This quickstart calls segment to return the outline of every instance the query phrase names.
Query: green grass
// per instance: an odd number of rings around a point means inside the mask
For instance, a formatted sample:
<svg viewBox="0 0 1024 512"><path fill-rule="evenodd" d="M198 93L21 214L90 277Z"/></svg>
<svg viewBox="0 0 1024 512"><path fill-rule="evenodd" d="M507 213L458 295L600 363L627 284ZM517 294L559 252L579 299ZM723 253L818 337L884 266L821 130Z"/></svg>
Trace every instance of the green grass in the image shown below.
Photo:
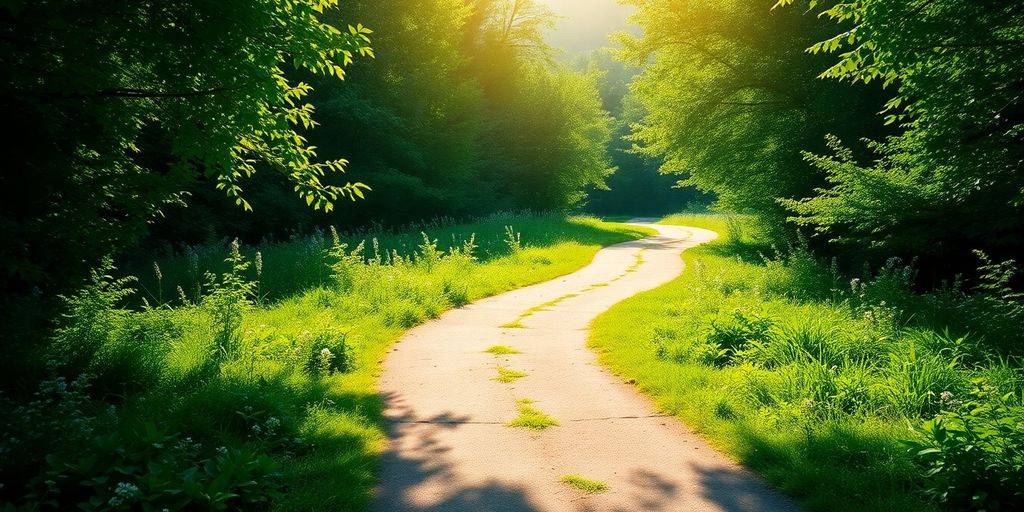
<svg viewBox="0 0 1024 512"><path fill-rule="evenodd" d="M525 428L533 430L543 430L553 426L558 426L560 422L531 405L536 402L529 399L521 399L517 401L518 417L506 423L506 426L516 428Z"/></svg>
<svg viewBox="0 0 1024 512"><path fill-rule="evenodd" d="M498 369L498 376L493 380L503 383L511 383L528 375L526 372L511 369L499 366Z"/></svg>
<svg viewBox="0 0 1024 512"><path fill-rule="evenodd" d="M340 233L340 240L353 250L362 244L361 255L370 260L378 255L387 262L396 254L405 259L417 257L423 242L422 232L426 232L442 252L461 247L472 236L477 247L475 255L480 263L495 263L473 277L477 295L486 296L536 282L531 273L541 271L542 275L554 277L576 269L578 262L570 253L584 254L599 247L651 235L655 232L647 228L605 222L591 217L502 213L483 218L473 223L457 224L434 222L413 226L403 231ZM262 244L257 247L243 247L243 253L251 262L258 251L263 261L262 275L258 277L254 268L249 268L248 277L260 281L259 293L266 302L282 300L309 290L333 285L332 273L323 263L323 254L331 248L332 239L330 232L315 232L311 235L287 241ZM187 247L173 255L154 258L137 254L121 265L126 273L140 278L140 296L155 305L161 303L180 305L179 286L189 300L194 301L203 291L205 272L220 274L228 269L223 260L228 250L228 239L217 243ZM507 239L507 225L521 235L522 250L517 253ZM160 267L161 279L156 279L153 263ZM508 276L497 276L502 272L509 272Z"/></svg>
<svg viewBox="0 0 1024 512"><path fill-rule="evenodd" d="M724 235L717 242L683 253L688 270L673 282L620 303L594 320L590 342L604 364L623 377L635 380L639 389L654 398L661 408L679 416L716 446L765 476L773 484L803 502L810 510L863 512L896 510L923 511L934 509L916 490L922 484L923 472L914 463L902 441L911 437L907 424L917 424L940 410L939 395L965 396L972 379L999 373L978 360L949 360L953 350L972 351L970 343L963 344L937 326L915 324L890 304L915 300L909 292L889 292L883 276L867 284L864 297L847 292L849 282L798 249L786 257L766 261L760 254L771 254L771 248L756 238L757 230L745 220L713 215L672 216L663 222L715 230ZM999 390L1020 394L1020 380L1002 377Z"/></svg>
<svg viewBox="0 0 1024 512"><path fill-rule="evenodd" d="M608 485L603 482L586 478L582 476L574 474L562 475L559 480L584 493L589 494L595 494L604 492L608 490Z"/></svg>
<svg viewBox="0 0 1024 512"><path fill-rule="evenodd" d="M496 345L488 348L484 351L490 353L497 356L504 355L511 355L520 354L521 351L513 347L505 345Z"/></svg>
<svg viewBox="0 0 1024 512"><path fill-rule="evenodd" d="M117 413L124 426L150 421L181 439L192 438L212 454L215 448L249 446L278 460L285 492L271 503L274 510L364 510L368 505L379 459L386 442L381 401L374 384L390 345L409 328L470 301L570 273L588 264L602 246L647 236L652 231L585 218L548 215L501 215L462 225L434 226L426 240L420 232L376 235L378 250L369 240L355 256L329 255L329 235L241 250L243 255L261 254L262 270L238 269L241 280L259 278L260 300L247 304L231 299L216 306L199 274L231 270L220 262L228 252L220 245L190 249L188 254L159 260L161 279L143 278L143 294L153 309L120 312L99 304L79 314L82 329L69 333L67 343L53 349L56 358L87 361L82 369L96 375L92 395L117 397ZM557 423L523 403L522 427L540 428ZM505 243L506 225L522 233L522 245ZM513 347L495 346L487 351L499 355L519 353ZM98 317L110 328L90 329ZM346 255L360 244L350 237Z"/></svg>

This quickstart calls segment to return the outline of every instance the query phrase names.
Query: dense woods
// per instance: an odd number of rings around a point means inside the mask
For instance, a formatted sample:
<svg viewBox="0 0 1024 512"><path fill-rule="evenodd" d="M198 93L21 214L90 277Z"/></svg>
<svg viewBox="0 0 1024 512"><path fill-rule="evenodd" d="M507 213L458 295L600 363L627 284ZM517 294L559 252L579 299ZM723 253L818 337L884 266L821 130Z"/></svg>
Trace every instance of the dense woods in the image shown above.
<svg viewBox="0 0 1024 512"><path fill-rule="evenodd" d="M191 2L48 0L0 5L0 104L11 128L0 142L7 163L0 177L0 341L3 345L0 438L0 503L8 510L357 510L366 508L383 439L374 368L399 332L471 300L563 274L583 265L599 246L647 235L647 231L564 214L651 216L711 209L719 216L675 218L721 230L724 239L701 255L720 274L699 273L640 307L657 346L625 364L653 359L675 380L683 367L722 387L690 390L726 412L707 420L720 434L732 420L752 431L799 428L806 438L786 440L778 461L766 456L751 461L815 510L858 497L828 497L820 484L797 485L801 464L835 464L838 472L877 471L853 492L908 496L900 507L1010 511L1024 503L1023 286L1019 262L1024 237L1024 3L993 0L630 0L634 30L610 36L609 49L568 57L545 41L559 21L541 0L196 0ZM860 440L864 459L836 461L819 453L831 428ZM770 391L740 405L720 396L740 380ZM688 312L694 323L679 324L666 310ZM599 338L612 347L624 322ZM681 415L699 422L705 413L680 407ZM815 316L834 319L835 329L811 323Z"/></svg>
<svg viewBox="0 0 1024 512"><path fill-rule="evenodd" d="M927 258L925 264L946 279L974 267L973 249L1012 258L1021 247L1021 131L1022 83L1021 6L998 2L935 1L780 2L755 8L743 2L633 1L640 9L634 20L645 29L643 37L622 37L622 57L639 65L651 61L633 87L648 113L632 135L643 153L664 159L663 171L682 174L688 182L717 194L723 207L752 212L779 227L787 221L810 228L822 241L833 242L827 251L873 255L878 261L894 255Z"/></svg>

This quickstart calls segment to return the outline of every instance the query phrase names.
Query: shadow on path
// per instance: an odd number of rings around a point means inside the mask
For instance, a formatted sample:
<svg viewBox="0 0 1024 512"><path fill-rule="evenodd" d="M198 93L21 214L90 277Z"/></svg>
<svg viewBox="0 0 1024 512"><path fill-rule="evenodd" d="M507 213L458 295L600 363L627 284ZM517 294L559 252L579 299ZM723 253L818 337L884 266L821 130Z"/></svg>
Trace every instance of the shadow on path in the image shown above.
<svg viewBox="0 0 1024 512"><path fill-rule="evenodd" d="M444 432L473 427L469 417L448 412L427 418L418 417L406 408L400 406L402 415L389 417L389 433L392 443L382 458L381 482L388 485L379 485L372 509L381 512L463 512L529 512L542 510L529 501L527 490L492 480L468 484L459 480L448 457L449 448L443 445L437 437ZM417 495L412 492L428 480L440 483L444 493L434 496ZM402 456L395 441L399 439L412 448L405 453L416 453L415 457ZM393 395L386 400L396 400Z"/></svg>

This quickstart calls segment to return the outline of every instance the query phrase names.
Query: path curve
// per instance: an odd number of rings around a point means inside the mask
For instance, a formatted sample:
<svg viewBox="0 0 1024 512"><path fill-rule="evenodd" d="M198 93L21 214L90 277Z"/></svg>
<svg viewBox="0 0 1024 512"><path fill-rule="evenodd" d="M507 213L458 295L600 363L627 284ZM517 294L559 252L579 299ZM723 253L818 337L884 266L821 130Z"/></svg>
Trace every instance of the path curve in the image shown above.
<svg viewBox="0 0 1024 512"><path fill-rule="evenodd" d="M409 331L388 355L380 381L390 428L390 444L383 461L373 509L382 512L423 511L676 511L788 511L797 507L768 488L760 479L712 449L676 419L657 412L654 405L631 386L602 368L586 345L588 325L597 315L624 299L670 281L683 272L682 251L718 237L712 231L644 223L660 235L612 246L599 251L590 265L567 276L479 301ZM533 406L555 418L560 424L542 431L508 427L504 424L518 416L517 399L534 399ZM577 474L606 483L609 491L588 496L559 481L565 474ZM528 373L526 377L507 384L495 381L498 365ZM497 344L515 347L521 354L496 356L484 351ZM518 321L522 328L503 327Z"/></svg>

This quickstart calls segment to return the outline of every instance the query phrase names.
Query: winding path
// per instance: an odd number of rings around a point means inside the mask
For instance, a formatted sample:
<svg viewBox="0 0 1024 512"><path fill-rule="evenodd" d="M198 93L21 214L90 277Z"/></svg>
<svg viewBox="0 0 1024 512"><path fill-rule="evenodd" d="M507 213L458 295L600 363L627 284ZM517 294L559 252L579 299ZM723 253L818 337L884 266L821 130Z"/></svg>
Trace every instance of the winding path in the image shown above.
<svg viewBox="0 0 1024 512"><path fill-rule="evenodd" d="M483 300L448 313L407 333L387 357L379 386L387 399L386 414L391 430L390 449L386 452L373 508L381 512L422 511L625 511L660 510L701 511L796 511L795 506L765 486L760 479L712 449L672 417L657 412L653 404L629 385L602 368L586 345L588 324L599 314L624 299L667 282L683 271L681 251L716 238L716 233L698 229L646 224L661 234L601 249L590 265L570 275ZM508 427L506 423L518 416L517 400L534 399L532 406L555 418L560 425L541 430ZM559 480L565 474L576 474L608 484L606 493L586 495ZM499 366L525 372L525 377L507 384L495 380ZM519 354L497 356L484 351L498 344L520 350Z"/></svg>

